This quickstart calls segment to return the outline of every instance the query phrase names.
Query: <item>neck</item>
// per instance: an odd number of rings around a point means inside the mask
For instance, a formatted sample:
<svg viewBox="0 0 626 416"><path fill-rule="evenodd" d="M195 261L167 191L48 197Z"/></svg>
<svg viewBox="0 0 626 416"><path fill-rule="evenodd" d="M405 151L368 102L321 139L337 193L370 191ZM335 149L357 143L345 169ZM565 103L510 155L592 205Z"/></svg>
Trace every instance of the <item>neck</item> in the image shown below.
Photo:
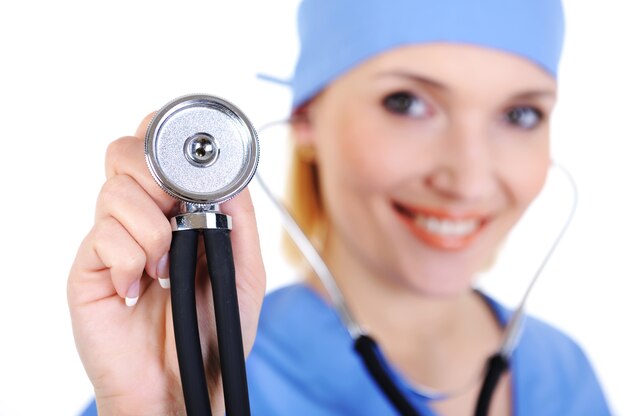
<svg viewBox="0 0 626 416"><path fill-rule="evenodd" d="M454 390L472 380L482 369L487 357L495 351L500 340L501 331L494 317L482 298L470 288L464 292L444 297L436 297L425 294L398 279L385 276L375 268L356 259L346 250L329 239L322 254L335 277L336 282L356 320L380 345L387 358L413 382L444 390ZM317 278L308 278L309 283L326 298L326 291Z"/></svg>

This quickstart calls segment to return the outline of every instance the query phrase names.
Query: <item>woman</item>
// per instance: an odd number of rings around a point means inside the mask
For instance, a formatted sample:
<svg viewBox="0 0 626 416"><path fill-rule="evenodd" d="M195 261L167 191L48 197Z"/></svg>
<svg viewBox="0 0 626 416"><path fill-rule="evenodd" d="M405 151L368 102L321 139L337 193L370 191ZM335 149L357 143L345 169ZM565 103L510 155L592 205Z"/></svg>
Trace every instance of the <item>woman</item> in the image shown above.
<svg viewBox="0 0 626 416"><path fill-rule="evenodd" d="M400 388L420 414L469 415L475 406L485 361L499 346L509 314L501 305L472 289L475 274L490 263L500 243L540 191L550 165L549 122L557 92L556 77L562 42L562 13L558 0L366 1L304 0L299 11L301 50L293 81L293 133L295 144L292 206L307 232L317 244L358 322L378 341ZM146 119L135 136L113 142L107 156L107 179L99 198L95 225L80 248L69 278L68 294L78 349L94 387L99 414L175 414L184 412L174 347L168 291L169 218L177 205L151 179L142 156ZM327 301L328 295L312 274L303 283L271 293L263 303L264 277L252 207L247 192L222 206L237 223L233 236L243 334L248 358L249 385L253 415L396 414L354 354L351 340ZM610 413L587 359L569 338L540 322L529 319L508 373L497 386L491 406L492 414L602 415ZM223 412L216 370L209 287L200 291L201 334L207 345L206 362L215 415ZM422 386L441 393L434 401Z"/></svg>

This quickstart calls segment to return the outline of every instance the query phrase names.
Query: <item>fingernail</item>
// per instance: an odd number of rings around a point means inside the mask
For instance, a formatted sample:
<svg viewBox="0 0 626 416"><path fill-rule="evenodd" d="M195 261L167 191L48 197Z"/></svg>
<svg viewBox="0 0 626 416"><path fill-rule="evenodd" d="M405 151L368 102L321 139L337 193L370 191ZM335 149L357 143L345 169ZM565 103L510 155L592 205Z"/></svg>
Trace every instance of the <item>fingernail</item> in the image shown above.
<svg viewBox="0 0 626 416"><path fill-rule="evenodd" d="M169 265L168 263L169 257L167 253L158 261L157 267L157 275L160 286L165 289L170 289L169 268L168 270Z"/></svg>
<svg viewBox="0 0 626 416"><path fill-rule="evenodd" d="M133 306L137 303L139 295L140 284L140 280L136 280L136 281L132 283L130 287L128 288L127 293L125 298L125 302L128 307L132 307Z"/></svg>

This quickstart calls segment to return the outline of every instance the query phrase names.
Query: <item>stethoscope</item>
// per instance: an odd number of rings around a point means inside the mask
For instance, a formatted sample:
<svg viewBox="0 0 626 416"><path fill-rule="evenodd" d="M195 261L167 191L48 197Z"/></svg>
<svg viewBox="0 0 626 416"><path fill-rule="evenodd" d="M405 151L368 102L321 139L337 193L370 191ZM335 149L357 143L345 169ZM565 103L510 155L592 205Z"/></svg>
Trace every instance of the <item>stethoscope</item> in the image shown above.
<svg viewBox="0 0 626 416"><path fill-rule="evenodd" d="M226 101L212 96L195 95L182 97L168 104L155 115L146 135L146 157L151 171L158 184L171 195L183 201L181 214L172 219L173 236L170 258L172 309L178 357L187 415L211 415L197 325L195 298L195 273L198 230L203 232L213 294L226 412L229 416L250 415L241 333L236 295L232 254L228 233L232 227L231 218L219 212L219 203L231 198L244 188L254 175L258 161L258 137L252 125L241 111ZM381 390L401 416L416 416L420 414L398 387L377 343L355 320L331 272L316 249L284 205L273 193L257 171L256 179L261 189L278 211L284 228L310 265L329 295L329 299L354 343L354 348L366 368ZM570 224L577 206L577 188L570 173L554 161L551 166L563 173L573 188L573 202L566 220L535 273L518 306L507 323L500 348L488 359L474 415L486 416L495 389L501 377L507 370L523 329L525 305L535 284ZM284 120L266 124L258 132L292 121ZM444 398L450 396L443 393L422 393L429 398Z"/></svg>
<svg viewBox="0 0 626 416"><path fill-rule="evenodd" d="M206 95L187 95L171 101L156 113L148 127L145 140L145 154L149 169L159 186L169 194L181 201L179 214L170 219L173 234L170 250L170 272L172 315L176 348L186 411L187 415L202 416L212 415L206 379L196 311L196 266L199 236L203 238L213 299L222 384L226 411L229 416L249 416L250 412L243 346L235 280L235 270L230 235L233 226L231 217L220 212L219 204L233 197L247 185L255 173L259 158L258 135L243 112L226 100Z"/></svg>

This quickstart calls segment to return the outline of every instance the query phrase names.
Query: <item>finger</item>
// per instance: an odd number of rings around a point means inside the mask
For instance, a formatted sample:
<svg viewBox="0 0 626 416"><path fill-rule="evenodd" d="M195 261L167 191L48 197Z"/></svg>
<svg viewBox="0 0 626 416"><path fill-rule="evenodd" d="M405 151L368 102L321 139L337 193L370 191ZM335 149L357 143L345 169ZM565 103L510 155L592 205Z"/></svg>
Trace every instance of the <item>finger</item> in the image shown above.
<svg viewBox="0 0 626 416"><path fill-rule="evenodd" d="M265 292L265 271L262 260L254 210L249 192L246 188L233 199L221 205L222 211L233 218L233 228L231 234L231 238L235 268L239 307L241 315L242 333L244 340L244 345L246 353L250 351L258 323L258 319Z"/></svg>
<svg viewBox="0 0 626 416"><path fill-rule="evenodd" d="M96 222L105 220L109 217L115 218L116 220L142 249L145 254L145 268L148 275L154 278L168 278L167 265L167 255L171 242L171 227L168 220L154 201L134 179L126 175L116 175L107 181L99 194L96 212Z"/></svg>
<svg viewBox="0 0 626 416"><path fill-rule="evenodd" d="M136 131L135 136L143 140L145 140L145 136L149 125L156 113L157 112L153 112L144 117L144 118L138 127Z"/></svg>
<svg viewBox="0 0 626 416"><path fill-rule="evenodd" d="M134 136L126 136L112 143L107 150L107 159L105 166L107 178L115 174L116 172L115 167L120 163L115 163L118 157L124 155L124 151L128 149L123 145L129 145L128 141L135 144L132 146L136 148L137 142L142 143L142 150L144 145L146 132L149 125L157 112L153 112L144 117L144 118L138 127ZM122 142L124 143L117 143Z"/></svg>
<svg viewBox="0 0 626 416"><path fill-rule="evenodd" d="M233 228L231 234L231 238L234 250L236 250L239 257L240 262L255 271L262 268L263 264L260 249L259 235L257 229L255 213L249 191L245 189L234 198L221 204L221 210L232 217L233 221Z"/></svg>
<svg viewBox="0 0 626 416"><path fill-rule="evenodd" d="M140 282L144 270L146 257L142 249L119 222L112 217L108 217L96 223L81 245L71 272L68 287L68 297L73 304L84 304L104 299L117 294L131 303L137 299L141 289Z"/></svg>
<svg viewBox="0 0 626 416"><path fill-rule="evenodd" d="M239 289L245 293L249 294L260 309L265 289L265 273L262 259L254 209L248 189L244 189L239 195L221 205L222 211L233 218L233 228L231 234L231 238L237 274L237 284Z"/></svg>
<svg viewBox="0 0 626 416"><path fill-rule="evenodd" d="M160 188L150 173L145 160L144 149L144 143L136 137L129 136L117 140L111 143L108 148L105 163L107 178L111 178L116 175L126 175L132 177L156 203L160 207L161 211L165 213L169 216L177 209L179 203Z"/></svg>

